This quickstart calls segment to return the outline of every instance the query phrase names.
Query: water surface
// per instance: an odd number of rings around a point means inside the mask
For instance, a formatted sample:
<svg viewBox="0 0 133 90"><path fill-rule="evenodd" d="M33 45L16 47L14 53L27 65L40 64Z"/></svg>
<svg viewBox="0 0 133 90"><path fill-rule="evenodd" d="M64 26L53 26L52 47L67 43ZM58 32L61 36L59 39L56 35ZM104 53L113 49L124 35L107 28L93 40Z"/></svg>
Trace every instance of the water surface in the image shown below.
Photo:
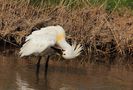
<svg viewBox="0 0 133 90"><path fill-rule="evenodd" d="M45 77L44 72L44 67L42 63L40 70L39 77L40 78L37 78L35 72L36 72L36 68L35 63L31 62L33 61L28 59L20 59L20 58L13 55L4 56L6 55L1 54L0 57L0 90L133 90L133 74L132 69L129 68L127 64L127 66L112 65L96 64L86 65L75 63L71 64L59 61L53 62L51 59L48 71L48 75L49 76Z"/></svg>

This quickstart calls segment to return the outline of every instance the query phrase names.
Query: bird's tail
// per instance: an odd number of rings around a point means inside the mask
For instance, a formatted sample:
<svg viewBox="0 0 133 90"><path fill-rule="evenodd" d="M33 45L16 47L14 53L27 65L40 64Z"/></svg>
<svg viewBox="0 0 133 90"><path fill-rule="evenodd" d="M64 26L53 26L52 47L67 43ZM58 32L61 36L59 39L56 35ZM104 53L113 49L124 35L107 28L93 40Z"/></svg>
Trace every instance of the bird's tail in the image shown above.
<svg viewBox="0 0 133 90"><path fill-rule="evenodd" d="M80 55L83 48L84 47L80 44L77 44L75 41L72 45L72 48L74 52L74 56L76 57Z"/></svg>
<svg viewBox="0 0 133 90"><path fill-rule="evenodd" d="M31 48L30 41L27 41L22 47L20 50L19 55L20 53L20 57L27 56L31 54L32 54L31 51L32 49Z"/></svg>

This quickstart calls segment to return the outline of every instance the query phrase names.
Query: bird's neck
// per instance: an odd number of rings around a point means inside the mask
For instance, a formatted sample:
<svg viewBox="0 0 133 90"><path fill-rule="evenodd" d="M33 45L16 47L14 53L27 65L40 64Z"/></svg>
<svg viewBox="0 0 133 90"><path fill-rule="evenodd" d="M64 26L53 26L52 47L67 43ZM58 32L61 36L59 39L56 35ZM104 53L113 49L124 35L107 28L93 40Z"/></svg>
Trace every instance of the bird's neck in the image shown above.
<svg viewBox="0 0 133 90"><path fill-rule="evenodd" d="M61 41L57 44L64 50L66 50L71 48L70 44L66 42L65 38L64 40Z"/></svg>

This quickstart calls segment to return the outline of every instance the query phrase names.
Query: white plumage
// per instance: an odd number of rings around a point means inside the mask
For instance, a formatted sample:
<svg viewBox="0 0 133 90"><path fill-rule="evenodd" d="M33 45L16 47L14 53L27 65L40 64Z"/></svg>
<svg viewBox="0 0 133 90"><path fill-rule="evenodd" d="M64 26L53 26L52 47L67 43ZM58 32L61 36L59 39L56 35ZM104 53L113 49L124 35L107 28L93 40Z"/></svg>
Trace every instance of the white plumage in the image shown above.
<svg viewBox="0 0 133 90"><path fill-rule="evenodd" d="M33 31L30 35L26 37L25 43L20 50L20 53L21 57L26 56L28 56L32 54L40 54L44 52L45 52L46 49L50 47L55 45L55 44L59 46L59 47L63 49L63 56L62 54L63 58L67 59L71 59L77 57L79 55L80 55L82 48L82 47L79 43L78 45L75 43L72 44L72 46L66 42L65 37L65 32L63 28L61 26L57 25L58 26L50 26L43 28L39 29L41 30Z"/></svg>

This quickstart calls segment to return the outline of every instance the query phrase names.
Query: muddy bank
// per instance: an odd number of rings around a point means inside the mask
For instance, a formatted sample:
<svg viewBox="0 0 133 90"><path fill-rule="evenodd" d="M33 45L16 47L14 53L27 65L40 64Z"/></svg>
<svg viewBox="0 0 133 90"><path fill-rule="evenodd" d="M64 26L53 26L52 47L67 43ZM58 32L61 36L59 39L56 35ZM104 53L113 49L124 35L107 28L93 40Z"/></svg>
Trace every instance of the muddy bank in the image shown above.
<svg viewBox="0 0 133 90"><path fill-rule="evenodd" d="M87 7L79 9L73 10L68 9L63 6L50 7L44 8L35 7L31 5L27 2L19 2L14 0L14 1L10 0L10 1L5 0L1 0L0 3L0 37L1 41L5 41L11 44L13 44L17 46L21 46L24 41L25 36L29 35L32 31L36 30L49 25L55 25L59 24L59 25L63 26L67 34L67 39L68 41L72 41L76 40L76 41L81 43L84 47L84 54L86 55L90 54L103 55L103 56L108 55L114 55L118 54L125 55L132 55L133 47L133 17L130 11L131 10L126 9L118 12L109 12L98 6L96 7Z"/></svg>

